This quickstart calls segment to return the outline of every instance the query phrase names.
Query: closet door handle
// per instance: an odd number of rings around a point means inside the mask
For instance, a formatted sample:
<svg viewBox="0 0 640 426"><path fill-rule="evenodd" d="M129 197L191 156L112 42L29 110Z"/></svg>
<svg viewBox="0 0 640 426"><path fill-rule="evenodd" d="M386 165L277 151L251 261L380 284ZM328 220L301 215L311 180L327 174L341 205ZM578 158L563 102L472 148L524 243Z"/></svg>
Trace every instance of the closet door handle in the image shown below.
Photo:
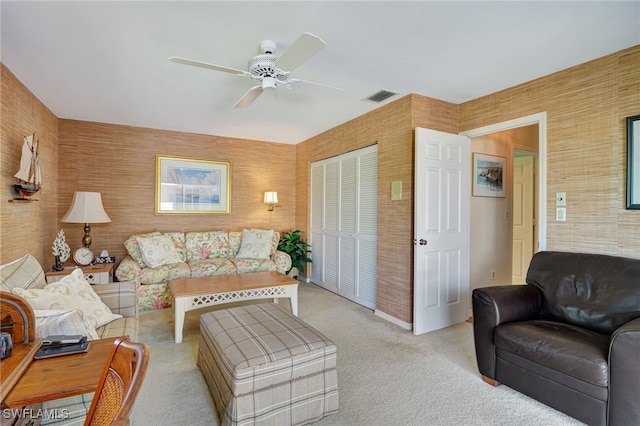
<svg viewBox="0 0 640 426"><path fill-rule="evenodd" d="M420 245L427 245L427 240L423 239L420 239L419 242Z"/></svg>

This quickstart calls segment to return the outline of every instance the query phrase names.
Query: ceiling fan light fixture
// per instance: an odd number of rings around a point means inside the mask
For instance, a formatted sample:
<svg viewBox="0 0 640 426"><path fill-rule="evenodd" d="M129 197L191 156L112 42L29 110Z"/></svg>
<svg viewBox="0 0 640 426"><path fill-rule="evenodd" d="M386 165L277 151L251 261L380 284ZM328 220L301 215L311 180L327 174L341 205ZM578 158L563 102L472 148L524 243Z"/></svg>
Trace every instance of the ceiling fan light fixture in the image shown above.
<svg viewBox="0 0 640 426"><path fill-rule="evenodd" d="M262 87L264 90L269 89L271 90L276 88L276 86L277 82L275 77L264 77L262 80Z"/></svg>

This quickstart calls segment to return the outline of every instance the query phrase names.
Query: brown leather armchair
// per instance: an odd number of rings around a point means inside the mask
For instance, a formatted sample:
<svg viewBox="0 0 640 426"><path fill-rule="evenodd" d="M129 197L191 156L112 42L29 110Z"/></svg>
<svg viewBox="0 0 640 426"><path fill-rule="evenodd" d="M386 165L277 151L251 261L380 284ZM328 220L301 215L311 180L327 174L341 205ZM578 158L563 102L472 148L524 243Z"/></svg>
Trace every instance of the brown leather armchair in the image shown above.
<svg viewBox="0 0 640 426"><path fill-rule="evenodd" d="M474 337L478 367L484 381L494 385L504 384L590 425L638 425L640 420L640 260L595 254L555 252L541 252L534 255L527 274L526 285L497 286L475 289L472 294Z"/></svg>

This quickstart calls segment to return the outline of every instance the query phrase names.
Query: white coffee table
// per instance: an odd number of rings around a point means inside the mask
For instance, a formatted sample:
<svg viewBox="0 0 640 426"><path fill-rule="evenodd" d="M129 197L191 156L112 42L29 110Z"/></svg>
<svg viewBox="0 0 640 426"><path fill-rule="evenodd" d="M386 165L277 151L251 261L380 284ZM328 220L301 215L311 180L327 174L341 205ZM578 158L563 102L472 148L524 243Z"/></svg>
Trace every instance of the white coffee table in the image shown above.
<svg viewBox="0 0 640 426"><path fill-rule="evenodd" d="M299 280L275 271L242 274L220 275L196 278L184 278L173 280L170 284L171 292L174 298L175 343L182 343L184 319L186 312L219 304L258 299L273 298L276 304L280 298L289 298L292 313L297 317L298 309L298 296L297 291Z"/></svg>

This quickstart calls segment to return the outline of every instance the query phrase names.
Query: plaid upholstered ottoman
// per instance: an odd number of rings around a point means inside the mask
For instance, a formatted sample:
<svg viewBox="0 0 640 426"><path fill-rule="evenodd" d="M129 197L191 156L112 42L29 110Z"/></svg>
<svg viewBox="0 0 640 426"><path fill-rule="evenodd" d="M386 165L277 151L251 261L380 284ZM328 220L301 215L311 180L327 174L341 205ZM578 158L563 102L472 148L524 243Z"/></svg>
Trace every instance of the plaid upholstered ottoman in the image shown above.
<svg viewBox="0 0 640 426"><path fill-rule="evenodd" d="M318 420L324 416L337 412L339 407L336 365L336 346L326 337L298 318L272 303L264 303L238 307L205 313L200 317L200 334L198 363L213 398L222 425L301 425Z"/></svg>

